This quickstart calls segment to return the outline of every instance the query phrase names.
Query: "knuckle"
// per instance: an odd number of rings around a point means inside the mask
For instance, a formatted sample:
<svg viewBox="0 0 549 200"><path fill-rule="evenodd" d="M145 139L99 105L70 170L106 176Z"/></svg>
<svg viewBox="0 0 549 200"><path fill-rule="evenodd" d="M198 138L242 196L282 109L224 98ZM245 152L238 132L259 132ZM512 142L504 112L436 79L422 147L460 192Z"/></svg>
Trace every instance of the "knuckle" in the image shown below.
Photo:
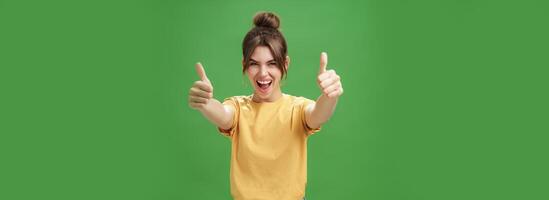
<svg viewBox="0 0 549 200"><path fill-rule="evenodd" d="M324 90L326 89L326 86L323 84L321 84L320 87L323 91Z"/></svg>

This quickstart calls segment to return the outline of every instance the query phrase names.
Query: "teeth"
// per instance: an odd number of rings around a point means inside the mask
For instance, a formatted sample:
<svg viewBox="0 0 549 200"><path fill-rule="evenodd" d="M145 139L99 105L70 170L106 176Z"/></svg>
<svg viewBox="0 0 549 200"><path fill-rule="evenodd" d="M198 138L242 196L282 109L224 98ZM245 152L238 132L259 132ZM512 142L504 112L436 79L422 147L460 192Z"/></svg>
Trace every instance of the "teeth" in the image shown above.
<svg viewBox="0 0 549 200"><path fill-rule="evenodd" d="M271 81L257 81L261 84L267 84L271 83Z"/></svg>

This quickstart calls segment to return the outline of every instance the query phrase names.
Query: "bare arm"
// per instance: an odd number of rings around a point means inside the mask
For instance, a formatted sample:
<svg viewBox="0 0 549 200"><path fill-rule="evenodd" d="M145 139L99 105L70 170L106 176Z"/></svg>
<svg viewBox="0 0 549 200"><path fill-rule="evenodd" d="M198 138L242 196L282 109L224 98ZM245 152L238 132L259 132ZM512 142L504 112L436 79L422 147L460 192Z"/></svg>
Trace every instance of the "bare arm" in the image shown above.
<svg viewBox="0 0 549 200"><path fill-rule="evenodd" d="M222 129L226 130L230 129L233 123L233 118L235 110L232 106L228 106L224 105L217 100L212 98L208 102L205 106L198 110L207 118L207 119L218 127L222 128Z"/></svg>
<svg viewBox="0 0 549 200"><path fill-rule="evenodd" d="M306 108L305 112L305 116L307 125L311 128L317 128L319 127L330 119L334 112L339 98L343 94L343 90L339 75L336 74L335 70L330 70L326 71L327 61L327 54L322 52L320 62L320 69L317 81L322 93L317 100L315 104L311 104Z"/></svg>
<svg viewBox="0 0 549 200"><path fill-rule="evenodd" d="M207 77L205 72L201 64L197 63L195 67L198 74L201 80L195 82L191 88L189 92L189 106L200 111L207 119L215 125L221 128L226 130L230 128L233 122L233 116L235 111L233 107L231 106L224 105L213 97L213 87L211 83Z"/></svg>

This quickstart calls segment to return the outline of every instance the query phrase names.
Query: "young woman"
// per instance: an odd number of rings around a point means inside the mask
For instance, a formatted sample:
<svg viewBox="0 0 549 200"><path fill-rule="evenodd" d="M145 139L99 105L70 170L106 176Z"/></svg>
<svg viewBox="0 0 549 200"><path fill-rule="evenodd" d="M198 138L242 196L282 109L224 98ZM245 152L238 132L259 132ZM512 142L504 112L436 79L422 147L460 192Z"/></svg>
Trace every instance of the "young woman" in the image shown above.
<svg viewBox="0 0 549 200"><path fill-rule="evenodd" d="M241 200L255 199L292 200L303 199L305 194L307 167L307 140L308 136L320 130L321 125L328 121L334 112L339 97L344 92L339 77L334 70L326 70L327 62L327 53L321 53L320 60L320 66L317 82L322 93L318 98L316 102L302 97L293 96L282 92L280 83L282 78L286 75L290 62L285 39L278 29L280 23L278 15L268 12L262 12L255 15L253 21L255 25L246 35L242 43L243 52L242 69L254 87L253 95L243 96L234 96L226 99L223 103L213 98L213 87L200 63L196 63L196 70L201 80L194 83L189 92L189 105L200 112L210 121L217 126L220 132L232 140L230 177L231 193L234 199Z"/></svg>

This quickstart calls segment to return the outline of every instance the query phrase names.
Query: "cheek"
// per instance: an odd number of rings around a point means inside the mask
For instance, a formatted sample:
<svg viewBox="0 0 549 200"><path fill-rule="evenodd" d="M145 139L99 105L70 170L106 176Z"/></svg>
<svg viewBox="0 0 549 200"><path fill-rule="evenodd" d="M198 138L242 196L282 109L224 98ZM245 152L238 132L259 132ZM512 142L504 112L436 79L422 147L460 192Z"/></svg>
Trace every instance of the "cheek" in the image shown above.
<svg viewBox="0 0 549 200"><path fill-rule="evenodd" d="M281 78L282 72L278 69L273 69L275 70L271 70L270 74L279 81Z"/></svg>
<svg viewBox="0 0 549 200"><path fill-rule="evenodd" d="M246 69L246 73L251 84L254 85L255 83L255 82L254 78L257 73L257 70L254 70L250 68L249 67L247 71Z"/></svg>
<svg viewBox="0 0 549 200"><path fill-rule="evenodd" d="M258 71L251 68L248 68L246 71L246 73L251 80L252 76L253 78L257 72Z"/></svg>

